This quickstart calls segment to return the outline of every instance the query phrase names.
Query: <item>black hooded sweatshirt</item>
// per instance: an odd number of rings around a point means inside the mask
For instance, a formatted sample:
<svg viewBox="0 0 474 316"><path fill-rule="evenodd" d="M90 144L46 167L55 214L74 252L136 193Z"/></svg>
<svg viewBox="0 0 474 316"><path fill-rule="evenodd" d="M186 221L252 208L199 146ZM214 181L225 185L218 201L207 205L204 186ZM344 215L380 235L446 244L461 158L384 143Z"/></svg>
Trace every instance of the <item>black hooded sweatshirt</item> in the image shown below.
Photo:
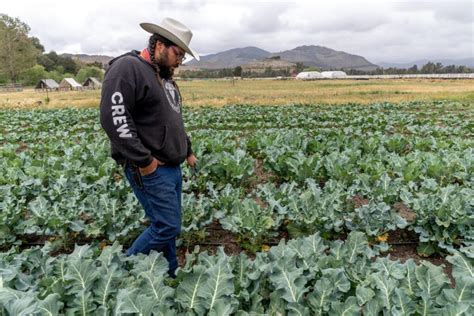
<svg viewBox="0 0 474 316"><path fill-rule="evenodd" d="M158 82L156 70L139 55L139 51L133 51L113 59L110 63L103 82L100 109L100 121L111 142L112 157L120 164L127 162L143 167L149 165L154 157L168 165L179 165L192 153L190 140L185 131L182 115L182 106L180 94L173 80L164 80L162 85Z"/></svg>

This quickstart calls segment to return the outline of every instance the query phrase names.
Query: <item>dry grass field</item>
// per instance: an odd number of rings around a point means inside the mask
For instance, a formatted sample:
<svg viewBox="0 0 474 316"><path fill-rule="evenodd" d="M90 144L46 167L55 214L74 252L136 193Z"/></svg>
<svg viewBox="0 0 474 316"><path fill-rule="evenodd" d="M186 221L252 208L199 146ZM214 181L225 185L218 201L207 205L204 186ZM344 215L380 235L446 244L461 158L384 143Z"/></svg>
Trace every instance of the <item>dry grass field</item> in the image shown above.
<svg viewBox="0 0 474 316"><path fill-rule="evenodd" d="M398 103L406 101L423 100L443 100L458 101L464 103L474 104L474 80L408 79L383 80L378 79L371 80L330 80L308 81L284 80L204 80L178 81L186 106L222 106L230 104L279 105L316 103L321 104L334 104L355 103L366 104L378 102L389 102ZM32 89L26 89L21 92L0 92L0 108L50 108L73 107L97 107L100 100L100 91L96 90L61 92L37 92Z"/></svg>

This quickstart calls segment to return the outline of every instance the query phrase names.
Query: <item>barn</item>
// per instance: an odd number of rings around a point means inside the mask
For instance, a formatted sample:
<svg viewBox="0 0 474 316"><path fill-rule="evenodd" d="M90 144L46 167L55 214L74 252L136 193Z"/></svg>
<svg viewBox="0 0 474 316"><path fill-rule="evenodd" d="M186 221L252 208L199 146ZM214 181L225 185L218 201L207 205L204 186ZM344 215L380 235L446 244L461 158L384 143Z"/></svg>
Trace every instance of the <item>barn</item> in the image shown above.
<svg viewBox="0 0 474 316"><path fill-rule="evenodd" d="M35 87L35 90L58 90L59 86L59 85L55 80L51 79L41 79Z"/></svg>
<svg viewBox="0 0 474 316"><path fill-rule="evenodd" d="M88 89L100 89L102 85L102 84L97 78L93 77L89 77L83 84L83 88L84 87Z"/></svg>
<svg viewBox="0 0 474 316"><path fill-rule="evenodd" d="M81 84L80 84L72 78L65 78L60 82L59 87L59 89L62 90L80 90L83 88Z"/></svg>

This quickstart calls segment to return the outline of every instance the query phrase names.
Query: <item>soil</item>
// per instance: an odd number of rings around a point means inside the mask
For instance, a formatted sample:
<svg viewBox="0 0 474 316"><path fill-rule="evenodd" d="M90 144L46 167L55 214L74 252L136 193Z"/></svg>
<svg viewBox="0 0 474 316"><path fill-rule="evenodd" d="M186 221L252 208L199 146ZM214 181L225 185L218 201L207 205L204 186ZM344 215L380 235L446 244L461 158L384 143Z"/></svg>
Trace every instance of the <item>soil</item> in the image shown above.
<svg viewBox="0 0 474 316"><path fill-rule="evenodd" d="M18 154L28 149L28 145L25 143L21 142L20 141L19 146L16 150L15 152Z"/></svg>
<svg viewBox="0 0 474 316"><path fill-rule="evenodd" d="M224 230L218 222L219 221L215 221L206 227L206 232L208 233L206 238L206 242L200 243L198 244L200 248L200 252L207 252L212 255L216 253L219 247L223 247L226 254L229 255L237 255L243 252L245 252L243 248L241 248L238 238L234 233ZM190 247L180 247L177 249L178 265L182 267L185 263L185 259L186 253L192 252L195 246L194 245Z"/></svg>
<svg viewBox="0 0 474 316"><path fill-rule="evenodd" d="M265 171L263 166L264 164L263 159L259 158L255 159L254 171L255 179L256 177L255 183L252 183L252 187L253 187L259 184L264 183L270 182L274 177L274 174L270 172Z"/></svg>
<svg viewBox="0 0 474 316"><path fill-rule="evenodd" d="M354 204L354 208L356 208L356 209L369 204L369 200L364 198L363 197L359 195L356 195L352 197L352 203Z"/></svg>
<svg viewBox="0 0 474 316"><path fill-rule="evenodd" d="M400 260L402 263L409 259L413 259L418 264L422 261L427 261L438 266L444 265L443 269L450 279L451 284L454 288L455 282L452 276L452 266L441 254L434 254L428 257L423 257L418 254L416 249L418 245L419 238L413 231L403 230L397 230L389 233L387 242L390 246L390 250L385 254L393 260Z"/></svg>
<svg viewBox="0 0 474 316"><path fill-rule="evenodd" d="M389 251L381 256L389 256L393 260L400 260L402 263L409 259L413 259L418 264L422 261L427 261L438 266L444 266L442 270L447 274L451 281L451 287L455 285L452 275L452 265L447 261L443 255L438 253L428 257L423 257L418 254L416 249L418 245L419 238L413 231L403 230L389 231L387 243L390 247ZM195 246L200 246L200 252L207 252L214 255L219 247L223 247L226 255L237 255L244 252L250 258L255 258L255 254L242 248L241 244L237 235L229 231L223 229L217 220L205 227L207 234L205 242L199 242L188 247L183 246L177 248L178 264L182 267L185 263L185 254L192 252ZM61 243L62 246L50 254L53 256L57 256L61 254L69 254L73 252L75 244L80 245L98 242L103 246L108 244L106 240L86 238L79 235L71 237L74 243L67 244ZM42 246L48 241L61 241L54 236L47 236L25 235L18 238L23 241L19 249L23 250L33 246ZM268 240L265 244L269 246L277 245L281 239L289 239L288 233L284 229L279 231L277 236ZM347 235L341 234L335 238L343 240L347 239ZM124 244L122 249L127 249L129 245ZM0 249L0 251L6 251L9 249Z"/></svg>
<svg viewBox="0 0 474 316"><path fill-rule="evenodd" d="M404 204L402 202L398 202L394 204L394 209L398 212L400 216L409 222L413 222L416 218L416 213L415 213L409 208Z"/></svg>
<svg viewBox="0 0 474 316"><path fill-rule="evenodd" d="M123 178L123 177L120 173L116 172L113 174L113 178L115 182L120 182Z"/></svg>

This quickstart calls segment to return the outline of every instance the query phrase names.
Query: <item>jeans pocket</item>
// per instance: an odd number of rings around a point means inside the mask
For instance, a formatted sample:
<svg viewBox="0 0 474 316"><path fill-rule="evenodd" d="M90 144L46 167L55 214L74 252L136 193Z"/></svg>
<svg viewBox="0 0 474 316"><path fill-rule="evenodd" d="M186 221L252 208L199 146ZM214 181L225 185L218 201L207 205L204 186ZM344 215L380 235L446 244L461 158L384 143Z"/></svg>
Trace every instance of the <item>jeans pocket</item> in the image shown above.
<svg viewBox="0 0 474 316"><path fill-rule="evenodd" d="M143 180L152 179L159 177L159 169L163 168L161 167L163 166L158 165L154 171L146 175L141 175L141 176Z"/></svg>

